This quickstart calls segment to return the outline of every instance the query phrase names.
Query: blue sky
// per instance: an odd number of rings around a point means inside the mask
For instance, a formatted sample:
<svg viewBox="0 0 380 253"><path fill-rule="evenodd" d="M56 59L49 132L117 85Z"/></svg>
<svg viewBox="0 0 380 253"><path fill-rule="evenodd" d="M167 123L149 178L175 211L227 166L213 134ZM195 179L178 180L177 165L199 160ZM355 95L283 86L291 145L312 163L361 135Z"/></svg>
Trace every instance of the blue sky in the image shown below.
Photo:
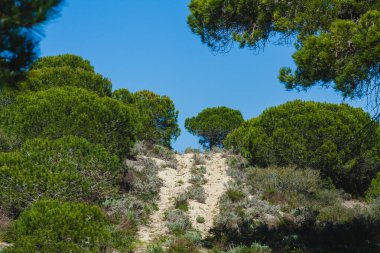
<svg viewBox="0 0 380 253"><path fill-rule="evenodd" d="M188 5L189 0L109 0L67 0L59 18L49 23L45 28L45 38L41 41L40 50L42 56L70 53L79 55L89 60L98 72L112 80L114 89L127 88L132 91L147 89L162 95L170 95L180 113L179 121L182 131L181 135L173 145L175 149L181 151L188 147L199 147L197 138L189 134L183 127L185 119L196 114L206 107L225 106L240 110L246 119L257 116L267 107L278 105L290 100L299 99L339 103L343 101L341 96L333 91L320 88L314 88L306 92L286 91L283 85L277 79L279 68L283 66L294 66L291 56L294 51L293 46L268 46L259 55L248 49L233 48L228 54L216 54L202 44L199 38L193 34L187 25ZM365 106L365 101L346 101L355 106Z"/></svg>

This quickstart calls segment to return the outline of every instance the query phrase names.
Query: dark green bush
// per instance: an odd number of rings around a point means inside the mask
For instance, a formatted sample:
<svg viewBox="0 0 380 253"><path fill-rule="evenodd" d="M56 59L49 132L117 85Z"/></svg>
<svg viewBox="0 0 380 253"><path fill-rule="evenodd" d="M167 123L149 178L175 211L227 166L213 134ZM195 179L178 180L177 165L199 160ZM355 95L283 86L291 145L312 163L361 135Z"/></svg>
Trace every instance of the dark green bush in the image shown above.
<svg viewBox="0 0 380 253"><path fill-rule="evenodd" d="M225 107L216 107L214 108L206 108L195 117L187 118L185 122L185 127L191 134L196 135L200 137L199 143L206 148L211 149L214 147L223 147L223 142L228 134L233 130L240 126L244 121L243 117L240 111L232 109Z"/></svg>
<svg viewBox="0 0 380 253"><path fill-rule="evenodd" d="M34 91L45 90L54 87L68 86L88 89L95 92L101 96L111 96L112 85L110 81L99 74L95 73L94 68L90 65L89 61L87 61L78 56L68 54L64 55L52 56L39 58L36 62L33 63L27 75L27 79L18 86L23 90L30 90Z"/></svg>
<svg viewBox="0 0 380 253"><path fill-rule="evenodd" d="M82 138L68 136L57 140L39 139L28 140L18 152L0 154L0 206L9 216L17 217L20 212L31 203L41 198L57 198L65 200L77 200L91 202L97 202L101 201L106 197L117 192L119 180L116 179L120 173L122 166L117 156L112 156L100 145L95 145Z"/></svg>
<svg viewBox="0 0 380 253"><path fill-rule="evenodd" d="M98 207L88 205L84 203L61 202L54 200L42 200L33 204L30 208L26 209L11 227L10 236L13 246L2 251L5 253L15 253L38 252L46 253L57 252L75 252L79 253L88 252L105 252L106 249L111 247L110 242L112 238L112 227L106 217Z"/></svg>
<svg viewBox="0 0 380 253"><path fill-rule="evenodd" d="M272 165L281 166L293 165L303 168L309 167L320 171L322 177L332 179L336 186L352 193L362 195L367 189L371 180L380 169L380 154L379 150L380 136L380 128L378 123L372 121L370 116L361 109L353 108L345 104L339 105L325 103L307 102L297 100L279 106L267 109L258 117L248 121L229 135L225 142L226 146L240 152L253 164L264 167Z"/></svg>
<svg viewBox="0 0 380 253"><path fill-rule="evenodd" d="M139 117L142 124L138 134L138 139L143 140L152 144L158 144L171 148L171 141L176 139L180 134L180 129L177 122L178 114L179 112L175 108L173 101L167 96L161 96L150 91L146 90L139 91L135 93L131 93L126 89L121 89L113 92L112 96L126 104L135 106L139 111Z"/></svg>
<svg viewBox="0 0 380 253"><path fill-rule="evenodd" d="M89 91L83 89L70 87L63 87L61 88L52 88L48 90L35 92L31 92L18 96L15 102L3 110L1 114L1 126L6 133L16 135L23 141L30 138L42 137L46 137L54 139L67 135L72 135L86 138L89 142L102 144L111 154L116 154L122 157L127 155L136 138L136 116L137 114L135 109L111 98L106 97L100 98L95 94Z"/></svg>
<svg viewBox="0 0 380 253"><path fill-rule="evenodd" d="M366 193L366 197L368 200L372 200L377 198L380 199L380 173L378 173L376 178L373 179L371 183L371 185L369 189Z"/></svg>

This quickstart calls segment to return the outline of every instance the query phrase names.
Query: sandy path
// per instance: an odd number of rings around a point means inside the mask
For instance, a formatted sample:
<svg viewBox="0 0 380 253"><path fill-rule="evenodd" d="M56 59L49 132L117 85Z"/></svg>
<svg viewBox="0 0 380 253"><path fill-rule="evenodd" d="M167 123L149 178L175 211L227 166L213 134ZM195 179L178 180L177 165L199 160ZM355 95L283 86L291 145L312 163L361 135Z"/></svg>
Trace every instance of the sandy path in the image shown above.
<svg viewBox="0 0 380 253"><path fill-rule="evenodd" d="M230 179L227 174L227 170L226 159L222 157L221 153L216 153L211 155L211 159L206 159L206 165L205 163L206 171L205 178L207 179L207 183L203 187L205 190L207 198L205 204L200 203L196 201L190 200L189 203L189 211L188 213L191 221L194 228L200 231L203 237L207 235L210 228L212 228L213 224L214 217L219 214L219 209L218 205L219 199L226 189L227 184ZM199 216L205 218L205 223L197 223L195 219Z"/></svg>
<svg viewBox="0 0 380 253"><path fill-rule="evenodd" d="M185 191L191 184L188 182L191 177L191 169L194 163L193 159L194 154L190 153L188 154L175 155L178 162L178 169L165 167L159 171L158 176L163 180L163 185L160 190L159 196L159 200L157 204L159 210L151 215L149 224L140 228L138 232L138 236L142 246L135 250L136 253L140 253L144 252L147 245L155 239L168 233L164 218L165 211L174 206L174 198L180 193ZM188 214L192 223L194 228L199 230L204 237L212 226L214 217L218 214L218 200L225 190L225 186L229 179L226 173L227 167L225 159L220 153L215 153L206 158L206 162L205 166L207 170L205 176L208 182L203 186L207 195L206 203L202 204L195 201L189 201L189 209ZM205 217L205 222L201 224L195 221L198 216ZM160 160L155 162L163 164Z"/></svg>

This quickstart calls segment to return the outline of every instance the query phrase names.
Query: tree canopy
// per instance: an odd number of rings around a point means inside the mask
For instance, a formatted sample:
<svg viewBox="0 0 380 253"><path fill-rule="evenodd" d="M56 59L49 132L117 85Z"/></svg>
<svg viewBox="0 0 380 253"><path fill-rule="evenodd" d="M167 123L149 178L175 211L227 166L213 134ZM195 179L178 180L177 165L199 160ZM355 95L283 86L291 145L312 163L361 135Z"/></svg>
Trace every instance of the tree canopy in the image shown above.
<svg viewBox="0 0 380 253"><path fill-rule="evenodd" d="M119 180L117 178L122 170L122 165L117 156L112 156L100 145L91 144L86 140L82 138L71 136L66 136L57 140L41 139L33 139L29 140L22 146L20 150L9 153L4 153L0 154L0 203L2 210L12 217L17 217L19 213L33 202L42 198L54 198L63 200L78 201L83 201L97 203L117 192Z"/></svg>
<svg viewBox="0 0 380 253"><path fill-rule="evenodd" d="M139 116L141 124L141 128L138 132L138 139L147 141L151 143L163 145L167 147L171 147L171 141L176 139L180 134L180 129L177 122L178 117L178 113L172 100L167 96L161 96L150 91L146 90L139 91L135 93L131 93L126 89L121 89L113 92L113 97L127 104L135 106L139 111Z"/></svg>
<svg viewBox="0 0 380 253"><path fill-rule="evenodd" d="M35 203L29 208L25 210L19 218L12 225L10 235L13 243L12 247L6 248L1 252L10 253L37 252L47 253L54 252L71 252L75 253L90 252L98 253L103 252L110 244L112 227L110 222L100 208L96 206L87 205L86 203L64 202L53 200L42 200Z"/></svg>
<svg viewBox="0 0 380 253"><path fill-rule="evenodd" d="M225 107L215 107L213 108L206 108L195 117L187 118L185 122L185 128L191 133L200 137L199 143L205 147L210 149L213 147L223 147L223 142L227 135L233 130L241 125L244 121L243 117L240 111Z"/></svg>
<svg viewBox="0 0 380 253"><path fill-rule="evenodd" d="M26 80L22 82L18 85L21 90L33 90L31 91L45 90L54 87L69 86L83 88L96 92L99 96L111 96L112 89L112 85L110 81L99 74L95 73L94 69L90 62L78 56L69 54L53 56L40 58L32 64L29 71L28 71Z"/></svg>
<svg viewBox="0 0 380 253"><path fill-rule="evenodd" d="M36 57L39 41L41 37L41 26L56 16L63 0L29 1L31 0L2 0L0 3L0 59L0 87L9 86L15 87L16 83Z"/></svg>
<svg viewBox="0 0 380 253"><path fill-rule="evenodd" d="M288 89L305 89L314 85L332 86L337 90L342 92L344 96L353 97L365 95L374 96L373 102L380 106L379 96L380 60L380 2L375 0L329 0L325 1L319 0L294 1L240 0L233 1L223 0L214 1L209 0L192 0L189 6L191 13L188 18L188 22L193 32L201 37L202 41L215 50L224 50L229 49L233 42L238 42L240 46L255 49L262 49L268 41L275 41L279 43L286 43L295 39L297 52L293 56L297 67L294 72L289 68L283 68L280 72L280 79Z"/></svg>
<svg viewBox="0 0 380 253"><path fill-rule="evenodd" d="M36 92L30 92L17 96L16 101L2 110L1 117L1 126L5 133L16 135L23 141L30 138L43 137L54 139L67 135L72 135L86 138L91 142L103 145L110 153L119 155L121 157L126 156L133 145L136 139L138 120L136 109L117 100L107 97L99 97L94 93L83 89L71 87L60 87Z"/></svg>
<svg viewBox="0 0 380 253"><path fill-rule="evenodd" d="M380 169L379 157L380 151L380 128L378 123L372 121L370 116L361 109L353 108L345 104L338 105L325 103L307 102L298 100L265 110L261 115L246 122L228 136L225 142L226 146L242 153L252 164L265 167L270 165L283 166L294 165L301 168L309 167L321 171L321 176L332 179L336 186L349 192L362 195L367 189L372 179Z"/></svg>

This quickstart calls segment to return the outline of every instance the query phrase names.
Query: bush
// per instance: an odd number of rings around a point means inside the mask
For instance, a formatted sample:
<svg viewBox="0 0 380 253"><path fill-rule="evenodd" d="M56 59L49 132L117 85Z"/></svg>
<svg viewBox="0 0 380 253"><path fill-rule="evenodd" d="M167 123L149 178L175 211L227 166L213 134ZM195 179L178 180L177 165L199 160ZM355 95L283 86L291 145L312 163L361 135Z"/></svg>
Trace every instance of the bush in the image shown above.
<svg viewBox="0 0 380 253"><path fill-rule="evenodd" d="M16 136L9 134L5 134L1 128L0 131L0 152L8 152L12 151L16 149L20 146L20 141Z"/></svg>
<svg viewBox="0 0 380 253"><path fill-rule="evenodd" d="M380 141L380 128L378 123L372 121L370 116L361 109L355 109L345 104L339 105L325 103L307 102L298 100L267 109L258 117L248 121L229 135L225 142L226 146L239 152L243 155L254 165L265 167L272 165L281 166L293 165L302 168L309 167L320 171L323 178L331 178L337 187L342 188L351 193L362 195L367 189L371 180L380 169L379 145Z"/></svg>
<svg viewBox="0 0 380 253"><path fill-rule="evenodd" d="M207 196L205 191L203 187L198 185L192 185L186 189L187 193L189 199L198 201L200 203L206 203Z"/></svg>
<svg viewBox="0 0 380 253"><path fill-rule="evenodd" d="M150 91L145 90L132 93L125 89L121 89L113 92L113 97L128 105L135 106L139 111L139 117L142 125L138 133L138 140L144 140L152 144L159 144L169 148L171 147L171 141L176 139L180 134L180 129L177 122L178 114L179 112L175 108L173 101L167 96L161 96Z"/></svg>
<svg viewBox="0 0 380 253"><path fill-rule="evenodd" d="M166 212L165 217L167 225L168 228L171 233L177 235L181 235L185 234L186 231L190 230L192 226L191 221L190 221L188 216L182 210L178 209L171 209Z"/></svg>
<svg viewBox="0 0 380 253"><path fill-rule="evenodd" d="M259 243L255 243L250 246L251 247L243 246L236 247L226 252L229 253L269 253L273 251L268 247L269 246L258 244Z"/></svg>
<svg viewBox="0 0 380 253"><path fill-rule="evenodd" d="M264 243L279 252L377 252L379 240L378 233L380 226L380 211L379 204L380 198L374 199L370 204L360 203L354 207L344 201L342 193L334 189L330 182L322 181L317 171L309 169L281 168L246 168L242 170L238 167L229 169L240 173L229 172L233 175L238 175L230 184L226 192L220 199L219 203L220 211L214 222L213 234L220 245L225 247L232 244L242 244L245 251L254 242Z"/></svg>
<svg viewBox="0 0 380 253"><path fill-rule="evenodd" d="M43 252L47 253L56 252L104 252L105 249L111 247L110 242L112 237L111 230L111 225L106 217L98 207L89 205L82 203L60 202L55 200L42 200L35 203L23 212L19 219L15 221L11 228L10 236L13 246L5 249L1 252L7 253L14 252Z"/></svg>
<svg viewBox="0 0 380 253"><path fill-rule="evenodd" d="M19 84L20 88L23 90L29 90L34 91L45 90L54 87L68 86L88 89L88 90L96 92L100 96L111 96L112 85L110 81L99 74L95 73L94 68L90 65L89 61L87 61L78 56L67 54L64 55L52 56L39 58L36 62L33 63L27 75L27 79Z"/></svg>
<svg viewBox="0 0 380 253"><path fill-rule="evenodd" d="M200 216L199 215L196 219L196 222L199 223L204 223L205 222L205 218Z"/></svg>
<svg viewBox="0 0 380 253"><path fill-rule="evenodd" d="M110 98L100 98L95 94L89 91L82 89L70 87L54 88L45 91L31 92L18 96L15 102L4 110L0 117L1 121L1 125L6 133L16 135L23 141L30 138L43 137L54 139L67 135L71 135L83 137L94 143L102 144L108 151L121 157L125 156L133 145L136 138L136 130L138 122L136 122L136 110L120 102Z"/></svg>
<svg viewBox="0 0 380 253"><path fill-rule="evenodd" d="M380 200L380 171L377 175L377 177L372 180L371 185L369 189L366 194L366 198L369 200L377 199L378 197Z"/></svg>
<svg viewBox="0 0 380 253"><path fill-rule="evenodd" d="M250 187L251 192L260 194L265 199L271 203L291 209L299 207L306 207L317 211L326 206L332 205L338 202L342 197L340 192L335 190L331 185L320 178L318 171L307 169L301 170L293 168L267 168L263 169L255 168L251 168L246 171L247 183Z"/></svg>
<svg viewBox="0 0 380 253"><path fill-rule="evenodd" d="M175 205L174 203L175 208L184 211L188 211L188 201L189 197L187 193L185 192L179 194L178 195L175 199Z"/></svg>
<svg viewBox="0 0 380 253"><path fill-rule="evenodd" d="M166 252L169 253L196 253L200 252L197 247L196 243L183 237L179 237L172 241L168 248Z"/></svg>
<svg viewBox="0 0 380 253"><path fill-rule="evenodd" d="M206 108L195 117L187 118L185 122L185 127L191 134L196 135L200 137L199 143L206 148L211 149L214 147L223 147L223 142L228 134L233 130L238 127L242 124L244 120L242 114L237 110L232 109L225 107L217 107L213 108Z"/></svg>
<svg viewBox="0 0 380 253"><path fill-rule="evenodd" d="M39 139L28 140L19 151L11 153L6 153L0 154L0 204L3 209L9 215L15 217L26 207L31 203L41 198L59 198L65 200L81 200L91 202L98 202L110 195L117 192L119 180L117 178L121 171L122 165L117 156L112 156L100 145L95 145L82 138L68 136L57 140Z"/></svg>

